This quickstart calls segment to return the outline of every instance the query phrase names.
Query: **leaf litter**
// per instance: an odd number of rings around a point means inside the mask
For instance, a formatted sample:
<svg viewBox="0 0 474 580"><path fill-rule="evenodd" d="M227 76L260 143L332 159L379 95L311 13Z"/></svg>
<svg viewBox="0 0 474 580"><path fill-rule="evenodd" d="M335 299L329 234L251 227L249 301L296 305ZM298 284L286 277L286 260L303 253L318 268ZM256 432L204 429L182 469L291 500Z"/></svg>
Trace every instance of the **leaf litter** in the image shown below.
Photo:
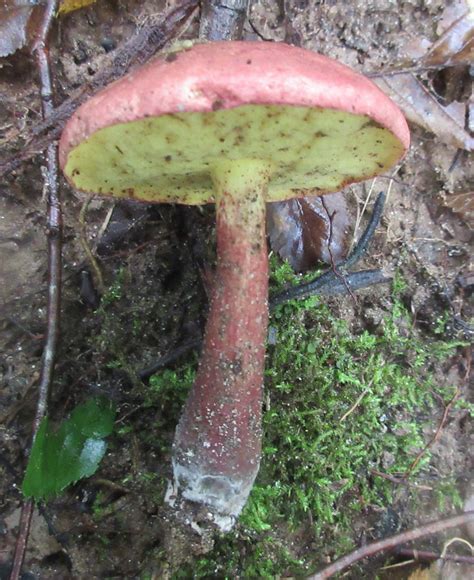
<svg viewBox="0 0 474 580"><path fill-rule="evenodd" d="M336 264L346 256L348 243L347 238L350 217L344 195L340 191L325 196L325 202L330 215L329 217L319 196L308 196L304 198L268 204L267 215L267 224L270 241L273 250L279 254L281 258L287 260L295 271L300 272L306 271L315 267L319 261L331 263L331 254Z"/></svg>
<svg viewBox="0 0 474 580"><path fill-rule="evenodd" d="M433 83L423 82L417 74L432 69L444 71L454 67L462 66L469 67L474 60L474 2L471 0L467 3L456 3L456 13L453 7L446 8L438 30L440 37L430 45L426 47L426 39L421 38L406 48L412 52L426 51L417 60L414 67L407 68L405 64L388 72L374 75L374 80L382 90L390 96L401 108L409 120L434 134L444 142L454 147L471 151L474 147L474 141L467 122L472 81L472 69L467 69L466 90L462 91L467 97L460 96L459 74L445 74L445 90L452 93L457 100L448 104L443 104L433 87Z"/></svg>

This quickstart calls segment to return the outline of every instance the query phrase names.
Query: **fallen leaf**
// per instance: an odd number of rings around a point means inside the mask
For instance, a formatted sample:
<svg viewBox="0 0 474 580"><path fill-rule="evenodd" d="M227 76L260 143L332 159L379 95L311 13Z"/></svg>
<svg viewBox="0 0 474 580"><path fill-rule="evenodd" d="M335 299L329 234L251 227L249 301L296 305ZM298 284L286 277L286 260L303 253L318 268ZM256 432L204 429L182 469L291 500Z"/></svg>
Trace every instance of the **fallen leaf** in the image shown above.
<svg viewBox="0 0 474 580"><path fill-rule="evenodd" d="M17 0L10 0L2 2L0 9L0 57L7 57L26 45L28 38L27 28L29 19L33 9L32 5L27 5L24 1L20 7Z"/></svg>
<svg viewBox="0 0 474 580"><path fill-rule="evenodd" d="M473 138L468 129L472 126L468 105L471 88L470 68L474 60L474 0L460 1L458 0L446 6L438 25L437 31L440 36L434 43L428 44L426 38L412 39L405 47L405 54L412 59L410 64L405 60L384 73L372 75L379 87L396 101L410 121L423 127L434 134L446 143L469 151L473 149ZM431 80L432 92L408 70L413 68L422 70L426 68L437 70ZM435 91L442 102L437 101Z"/></svg>
<svg viewBox="0 0 474 580"><path fill-rule="evenodd" d="M404 73L391 76L388 75L374 79L377 85L397 103L410 121L421 126L434 134L444 142L459 148L471 151L474 146L474 140L465 129L465 118L466 104L453 102L445 107L440 104L429 90L411 73Z"/></svg>
<svg viewBox="0 0 474 580"><path fill-rule="evenodd" d="M414 571L408 576L408 580L432 580L433 576L431 574L429 570L422 568L418 568Z"/></svg>
<svg viewBox="0 0 474 580"><path fill-rule="evenodd" d="M69 485L83 478L91 476L96 470L105 453L107 445L104 439L113 432L115 411L109 400L102 399L92 399L74 409L69 419L62 422L57 432L51 428L48 417L44 418L40 425L33 444L22 486L22 490L25 497L32 497L36 499L48 499L57 495Z"/></svg>
<svg viewBox="0 0 474 580"><path fill-rule="evenodd" d="M272 249L289 262L293 269L299 272L314 268L319 261L331 263L331 256L329 251L330 221L328 213L332 216L332 226L331 253L335 262L338 263L344 257L347 250L347 235L350 218L343 193L338 192L323 197L328 211L327 213L319 196L313 196L281 202L268 203L267 216L268 231Z"/></svg>
<svg viewBox="0 0 474 580"><path fill-rule="evenodd" d="M443 205L451 210L455 213L470 227L474 229L474 192L467 192L469 193L452 194L444 197L443 201Z"/></svg>
<svg viewBox="0 0 474 580"><path fill-rule="evenodd" d="M448 66L462 64L472 65L474 58L474 10L466 4L464 12L461 16L457 17L432 45L424 56L422 60L424 66L432 66L439 65Z"/></svg>
<svg viewBox="0 0 474 580"><path fill-rule="evenodd" d="M58 12L58 14L65 14L79 9L90 5L96 2L96 0L61 0Z"/></svg>

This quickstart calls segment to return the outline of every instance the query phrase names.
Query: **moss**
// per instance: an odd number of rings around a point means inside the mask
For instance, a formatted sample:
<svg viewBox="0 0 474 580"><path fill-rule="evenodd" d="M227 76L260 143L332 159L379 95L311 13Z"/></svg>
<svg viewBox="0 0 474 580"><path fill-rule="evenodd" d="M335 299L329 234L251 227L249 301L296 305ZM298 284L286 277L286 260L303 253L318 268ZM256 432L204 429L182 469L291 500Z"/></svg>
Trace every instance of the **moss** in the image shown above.
<svg viewBox="0 0 474 580"><path fill-rule="evenodd" d="M405 284L401 277L395 277L384 319L374 332L356 331L334 314L336 308L315 297L282 305L274 311L270 323L272 340L268 347L264 409L264 437L261 469L248 503L234 531L217 539L213 552L194 560L192 566L174 572L174 578L214 578L255 577L268 578L284 574L305 575L327 558L342 555L354 546L354 522L367 520L369 514L386 513L394 502L399 488L374 472L381 472L395 476L406 471L425 444L424 428L433 426L433 408L452 397L454 386L435 383L433 372L463 343L442 341L442 322L439 333L428 339L418 333L402 300ZM146 447L157 452L156 458L168 466L172 437L185 399L194 379L198 357L194 355L176 367L156 374L139 391L140 407L147 418L145 427L132 429ZM99 343L108 332L117 332L117 343L109 341L101 353L124 370L127 341L121 343L122 355L114 347L128 330L119 315L126 299L118 284L113 286L114 301L107 300L99 313L103 318L103 331L97 339ZM302 279L292 274L290 267L273 258L271 262L271 282L274 291L289 283L296 283ZM139 483L156 505L162 503L167 474ZM434 500L456 505L456 482L441 481L432 494ZM430 455L427 451L415 470L419 474L429 467Z"/></svg>
<svg viewBox="0 0 474 580"><path fill-rule="evenodd" d="M353 333L346 321L336 318L330 307L316 298L286 304L276 308L271 320L276 343L268 347L264 412L264 440L262 465L257 481L235 531L217 541L214 551L198 561L188 573L195 578L272 577L283 574L302 575L321 563L323 557L337 557L350 550L354 541L354 523L358 517L366 518L367 508L375 508L383 513L394 502L394 487L392 483L375 475L373 470L396 476L405 472L424 445L424 427L432 424L433 392L448 400L454 388L436 384L429 370L454 352L461 342L423 341L412 328L411 317L399 298L405 284L397 276L392 289L392 304L377 334L367 332ZM272 281L277 286L297 280L286 265L277 266L273 260ZM427 468L431 457L428 451L416 467L417 474ZM296 553L295 545L312 547L305 555ZM443 499L447 483L435 496Z"/></svg>

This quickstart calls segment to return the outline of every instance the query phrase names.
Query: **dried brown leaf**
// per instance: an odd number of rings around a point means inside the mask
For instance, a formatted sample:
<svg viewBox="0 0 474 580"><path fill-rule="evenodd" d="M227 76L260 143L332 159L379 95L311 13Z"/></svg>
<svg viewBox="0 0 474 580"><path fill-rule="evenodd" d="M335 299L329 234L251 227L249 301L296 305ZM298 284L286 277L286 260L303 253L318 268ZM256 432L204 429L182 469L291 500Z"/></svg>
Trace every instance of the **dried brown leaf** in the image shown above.
<svg viewBox="0 0 474 580"><path fill-rule="evenodd" d="M456 103L443 107L423 84L411 72L392 76L389 75L374 79L378 86L398 104L410 121L423 127L433 133L443 141L455 147L471 151L474 146L474 140L465 129L465 104Z"/></svg>
<svg viewBox="0 0 474 580"><path fill-rule="evenodd" d="M272 249L289 262L295 271L304 271L314 268L319 261L331 263L331 257L329 252L330 220L319 196L309 196L304 198L268 204L267 216L268 231ZM336 264L344 257L347 250L348 242L347 235L350 218L345 199L342 193L338 192L324 197L327 209L332 218L332 229L331 252Z"/></svg>
<svg viewBox="0 0 474 580"><path fill-rule="evenodd" d="M7 2L2 2L0 9L0 57L7 57L26 45L28 38L27 28L29 19L33 9L32 6L25 5L21 6L17 6L15 1L10 0Z"/></svg>
<svg viewBox="0 0 474 580"><path fill-rule="evenodd" d="M467 192L469 193L452 194L444 198L443 203L444 206L449 208L455 213L470 227L474 229L474 192Z"/></svg>
<svg viewBox="0 0 474 580"><path fill-rule="evenodd" d="M450 25L430 48L422 60L423 65L428 66L442 65L447 66L462 64L471 65L474 61L474 11L467 5L463 14L455 20Z"/></svg>
<svg viewBox="0 0 474 580"><path fill-rule="evenodd" d="M417 568L417 569L412 572L408 577L408 580L433 580L433 576L431 573L430 569Z"/></svg>
<svg viewBox="0 0 474 580"><path fill-rule="evenodd" d="M437 32L439 36L435 42L431 42L425 37L412 37L407 39L400 48L400 52L404 55L399 62L395 63L382 73L373 73L369 75L375 77L427 69L439 69L463 65L469 67L474 61L474 0L457 0L446 6L438 23Z"/></svg>

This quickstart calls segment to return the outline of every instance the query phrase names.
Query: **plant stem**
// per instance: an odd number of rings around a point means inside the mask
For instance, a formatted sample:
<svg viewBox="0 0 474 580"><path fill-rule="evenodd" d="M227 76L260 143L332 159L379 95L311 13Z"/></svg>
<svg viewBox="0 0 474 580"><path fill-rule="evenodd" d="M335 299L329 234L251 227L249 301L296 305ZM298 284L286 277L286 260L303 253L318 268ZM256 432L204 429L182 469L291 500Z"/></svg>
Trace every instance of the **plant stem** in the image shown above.
<svg viewBox="0 0 474 580"><path fill-rule="evenodd" d="M48 289L46 338L43 353L36 413L33 425L33 441L36 436L41 422L47 414L50 393L53 377L59 332L60 314L62 262L62 215L58 184L58 169L57 146L54 142L47 147L47 165L45 173L45 182L48 195L47 211L48 237ZM58 0L49 0L38 33L38 37L32 49L37 61L41 85L41 94L43 118L48 119L54 111L51 74L47 41L48 34L57 9ZM19 529L10 579L17 580L20 575L26 551L33 511L33 501L25 499L22 506Z"/></svg>

